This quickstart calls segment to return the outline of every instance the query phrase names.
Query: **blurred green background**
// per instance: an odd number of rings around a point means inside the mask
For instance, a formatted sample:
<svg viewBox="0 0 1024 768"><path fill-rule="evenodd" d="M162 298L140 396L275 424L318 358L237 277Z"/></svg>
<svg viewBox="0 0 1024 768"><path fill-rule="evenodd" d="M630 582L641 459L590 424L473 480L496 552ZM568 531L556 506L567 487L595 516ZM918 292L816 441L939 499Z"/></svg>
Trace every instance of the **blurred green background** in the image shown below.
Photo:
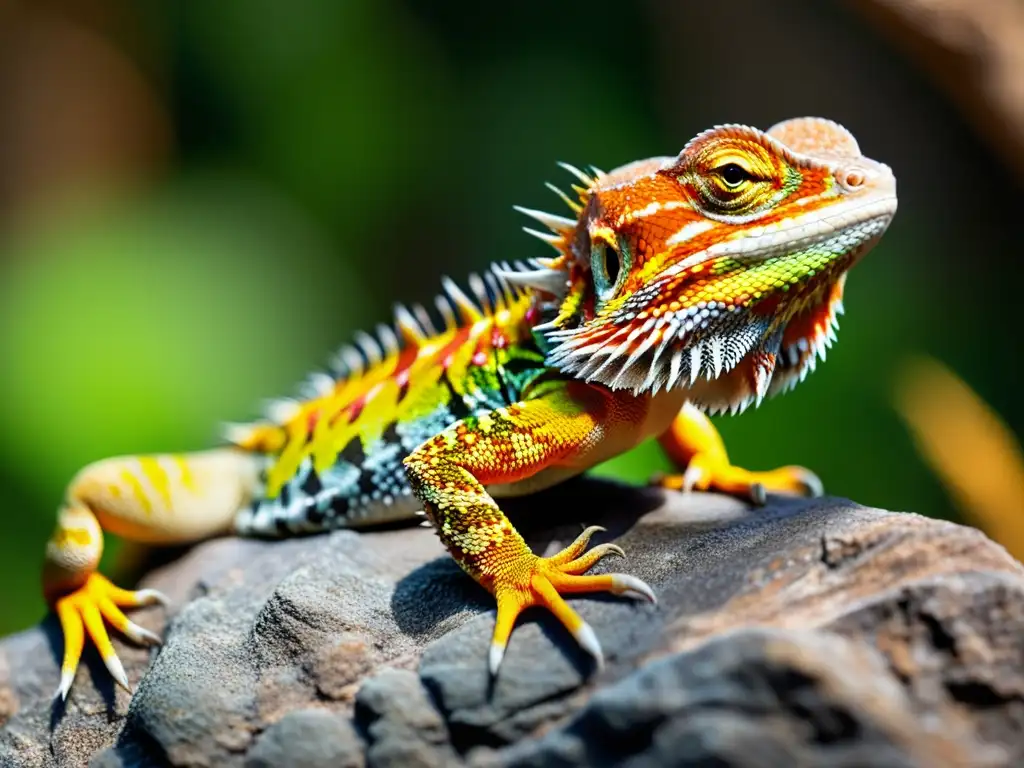
<svg viewBox="0 0 1024 768"><path fill-rule="evenodd" d="M443 273L459 277L492 261L544 254L543 246L520 232L513 204L559 210L543 181L569 182L555 160L609 168L640 157L676 153L695 132L724 121L766 126L789 116L820 113L851 128L866 153L893 166L900 181L900 211L883 243L850 278L840 344L803 387L741 418L718 421L736 461L756 468L798 462L815 468L830 491L867 504L952 518L954 506L919 456L892 406L893 377L903 360L924 351L956 369L1019 432L1024 420L1015 374L1018 331L1014 234L1021 188L927 79L844 4L814 0L700 2L473 3L465 0L91 1L0 3L0 529L0 634L24 627L44 614L36 576L62 490L77 468L106 455L207 447L220 421L254 417L263 398L285 393L356 329L388 320L392 302L430 299ZM638 482L666 464L650 445L601 469Z"/></svg>

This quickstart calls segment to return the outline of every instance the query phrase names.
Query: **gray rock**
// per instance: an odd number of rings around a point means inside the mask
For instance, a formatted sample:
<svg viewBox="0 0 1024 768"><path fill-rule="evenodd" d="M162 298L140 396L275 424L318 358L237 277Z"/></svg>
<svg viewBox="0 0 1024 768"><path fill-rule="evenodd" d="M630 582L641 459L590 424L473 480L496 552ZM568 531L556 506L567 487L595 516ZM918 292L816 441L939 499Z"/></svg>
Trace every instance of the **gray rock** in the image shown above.
<svg viewBox="0 0 1024 768"><path fill-rule="evenodd" d="M305 707L321 698L349 704L364 673L395 658L414 657L416 644L398 628L389 606L391 586L400 573L387 557L354 532L340 532L327 536L285 543L300 548L287 571L240 571L183 608L172 629L172 637L140 685L127 718L128 727L158 742L172 764L223 766L237 760L256 732L296 708ZM263 558L279 560L270 554L275 544L258 542ZM165 712L188 712L188 717L166 718Z"/></svg>
<svg viewBox="0 0 1024 768"><path fill-rule="evenodd" d="M286 765L295 768L360 768L364 765L362 744L349 720L325 710L314 709L292 711L260 735L246 755L245 768L279 768Z"/></svg>
<svg viewBox="0 0 1024 768"><path fill-rule="evenodd" d="M868 509L835 499L776 501L757 511L718 496L667 494L590 480L508 505L535 552L551 553L575 538L582 523L604 524L629 557L597 566L635 573L656 588L658 607L603 595L573 600L606 649L607 666L598 674L560 626L542 612L527 614L515 632L499 675L491 681L485 660L494 618L493 599L454 566L431 531L419 527L362 533L344 532L277 542L225 539L200 545L144 580L172 595L173 608L136 611L132 618L167 639L162 649L152 652L115 642L136 691L134 698L114 689L94 653L89 655L65 708L52 709L61 641L53 621L0 641L0 766L242 766L301 757L280 751L296 739L311 746L306 765L334 747L347 759L359 752L370 766L476 763L573 765L592 725L650 736L615 741L622 757L640 764L666 755L717 756L723 765L742 765L750 746L761 759L855 760L819 735L838 711L858 725L848 755L892 755L891 764L922 764L923 743L950 744L938 757L968 754L976 764L1024 764L1024 568L976 530L920 517ZM858 660L861 690L839 671L822 673L821 659L829 657ZM645 710L637 695L655 683L667 686L658 715ZM770 649L785 646L807 657L782 666ZM721 703L713 707L697 694L718 689ZM773 630L760 636L735 634L750 625Z"/></svg>
<svg viewBox="0 0 1024 768"><path fill-rule="evenodd" d="M385 669L366 681L359 690L356 700L356 721L366 732L370 743L367 753L367 763L373 768L430 768L455 764L459 760L450 745L450 740L446 724L428 697L416 674L403 670Z"/></svg>
<svg viewBox="0 0 1024 768"><path fill-rule="evenodd" d="M962 746L940 734L928 736L918 728L907 694L887 671L883 658L868 647L825 632L774 630L742 630L714 639L693 651L674 654L651 663L617 683L598 690L581 711L564 726L540 738L523 740L502 752L478 753L473 765L512 768L594 766L693 766L722 765L764 768L787 765L910 767L918 765L968 765L970 758Z"/></svg>

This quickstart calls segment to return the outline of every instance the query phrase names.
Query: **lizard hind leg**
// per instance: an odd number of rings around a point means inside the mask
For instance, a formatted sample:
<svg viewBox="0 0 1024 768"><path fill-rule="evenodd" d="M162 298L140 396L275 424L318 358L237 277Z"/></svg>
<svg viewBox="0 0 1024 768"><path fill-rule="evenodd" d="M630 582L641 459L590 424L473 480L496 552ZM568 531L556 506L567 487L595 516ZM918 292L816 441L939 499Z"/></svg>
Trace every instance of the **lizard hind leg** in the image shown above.
<svg viewBox="0 0 1024 768"><path fill-rule="evenodd" d="M820 496L823 492L822 482L811 470L798 466L787 466L765 471L751 471L731 464L721 436L706 415L687 402L670 427L658 440L674 463L685 468L682 474L669 475L658 478L657 484L672 490L712 490L749 499L757 505L764 505L767 492L801 496Z"/></svg>
<svg viewBox="0 0 1024 768"><path fill-rule="evenodd" d="M96 647L108 671L118 684L130 691L125 671L113 647L105 627L105 621L132 640L142 645L159 645L159 637L128 619L120 608L167 602L161 593L149 589L134 591L120 589L96 571L103 548L102 530L94 514L85 506L66 506L59 513L57 527L47 546L43 578L44 594L58 616L64 638L64 647L60 683L55 695L66 700L80 662L86 634Z"/></svg>
<svg viewBox="0 0 1024 768"><path fill-rule="evenodd" d="M95 645L109 673L118 684L130 691L127 676L108 635L107 624L140 645L159 645L159 637L127 618L122 609L168 601L158 591L147 589L132 591L119 588L97 572L103 549L103 531L115 533L130 541L151 544L187 543L228 531L233 517L251 496L259 473L253 457L237 450L223 449L193 454L111 458L85 467L69 485L65 504L59 512L55 530L47 545L43 576L44 597L58 616L65 642L60 683L55 694L66 700L78 668L86 637Z"/></svg>

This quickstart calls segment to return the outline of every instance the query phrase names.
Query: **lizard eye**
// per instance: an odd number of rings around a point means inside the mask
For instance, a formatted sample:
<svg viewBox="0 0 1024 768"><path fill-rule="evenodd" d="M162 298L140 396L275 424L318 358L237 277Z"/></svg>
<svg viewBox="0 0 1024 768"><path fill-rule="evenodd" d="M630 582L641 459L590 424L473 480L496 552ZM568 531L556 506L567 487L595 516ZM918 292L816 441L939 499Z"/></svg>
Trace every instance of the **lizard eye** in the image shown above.
<svg viewBox="0 0 1024 768"><path fill-rule="evenodd" d="M718 168L717 170L722 180L727 187L731 189L737 188L746 181L751 179L750 174L741 166L736 163L730 162Z"/></svg>
<svg viewBox="0 0 1024 768"><path fill-rule="evenodd" d="M593 277L596 294L600 303L615 297L621 287L629 268L630 255L628 250L620 240L619 249L603 241L597 241L592 244L591 253L591 272Z"/></svg>
<svg viewBox="0 0 1024 768"><path fill-rule="evenodd" d="M684 183L690 182L705 210L722 215L739 215L756 207L770 189L771 185L764 170L755 165L756 170L748 166L754 161L744 158L741 154L731 152L727 155L716 159L703 168L697 167L684 177Z"/></svg>

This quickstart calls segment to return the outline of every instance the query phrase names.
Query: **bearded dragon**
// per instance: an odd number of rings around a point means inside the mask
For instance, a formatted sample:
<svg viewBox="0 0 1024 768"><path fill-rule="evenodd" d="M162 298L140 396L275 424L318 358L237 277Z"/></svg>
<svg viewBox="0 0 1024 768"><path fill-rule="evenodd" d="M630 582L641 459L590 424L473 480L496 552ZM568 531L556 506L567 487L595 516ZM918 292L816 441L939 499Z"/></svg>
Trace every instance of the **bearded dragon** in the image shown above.
<svg viewBox="0 0 1024 768"><path fill-rule="evenodd" d="M595 634L562 595L603 591L654 601L650 586L625 573L586 574L601 558L623 551L609 542L587 550L596 527L587 528L569 547L551 557L537 557L506 517L496 499L545 489L656 436L681 472L659 481L668 489L717 491L764 503L766 493L821 494L821 483L811 471L794 465L757 473L733 465L707 414L738 412L802 381L833 340L848 270L879 241L896 211L895 177L889 167L864 156L850 132L829 120L800 117L763 131L739 125L722 125L695 136L676 157L655 157L605 172L563 166L579 180L571 195L554 188L573 214L566 217L520 208L549 231L533 232L556 249L555 257L499 266L468 279L468 293L446 278L434 316L422 307L397 307L394 325L361 334L340 351L329 372L313 374L297 398L279 401L256 423L228 427L224 446L184 455L145 455L110 458L85 467L69 484L45 558L43 590L64 631L64 656L57 694L66 699L88 634L117 683L131 690L106 630L108 624L137 643L157 644L161 639L130 620L121 609L164 600L157 591L120 589L98 572L105 531L144 544L181 544L224 534L280 537L345 527L360 528L424 515L460 567L495 596L497 610L488 666L496 675L518 615L530 605L546 607L600 665L601 649Z"/></svg>

